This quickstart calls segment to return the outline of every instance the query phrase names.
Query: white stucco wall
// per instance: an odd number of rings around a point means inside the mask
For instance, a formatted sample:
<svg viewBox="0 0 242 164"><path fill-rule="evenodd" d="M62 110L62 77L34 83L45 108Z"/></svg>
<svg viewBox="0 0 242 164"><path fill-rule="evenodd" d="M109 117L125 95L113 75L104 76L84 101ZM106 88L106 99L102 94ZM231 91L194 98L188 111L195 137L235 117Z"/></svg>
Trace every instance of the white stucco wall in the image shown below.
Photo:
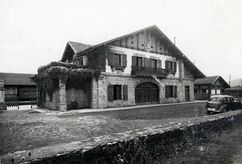
<svg viewBox="0 0 242 164"><path fill-rule="evenodd" d="M165 55L157 54L141 51L136 50L132 49L124 48L123 47L111 46L110 49L112 52L123 53L127 55L127 66L124 70L123 72L118 71L114 73L124 74L127 75L131 75L132 65L132 56L139 56L149 58L154 58L158 59L162 61L162 68L165 69L165 62L166 60L173 61L177 63L177 69L176 73L174 77L177 78L179 77L179 63L176 59L175 57ZM106 60L106 73L113 73L111 68L108 64L107 58Z"/></svg>

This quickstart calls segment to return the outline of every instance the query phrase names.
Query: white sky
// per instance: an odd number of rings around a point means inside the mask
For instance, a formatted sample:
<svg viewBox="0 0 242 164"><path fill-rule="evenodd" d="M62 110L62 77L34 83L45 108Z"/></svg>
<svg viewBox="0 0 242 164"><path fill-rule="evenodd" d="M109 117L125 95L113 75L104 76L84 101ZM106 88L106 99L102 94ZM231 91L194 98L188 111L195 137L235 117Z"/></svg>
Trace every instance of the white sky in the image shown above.
<svg viewBox="0 0 242 164"><path fill-rule="evenodd" d="M93 45L146 27L155 24L173 41L173 37L176 36L176 42L178 47L202 72L208 76L215 75L222 75L226 81L231 73L232 79L242 78L242 0L236 0L145 0L65 0L0 0L0 72L36 73L39 66L47 64L52 61L60 60L67 41L71 40Z"/></svg>

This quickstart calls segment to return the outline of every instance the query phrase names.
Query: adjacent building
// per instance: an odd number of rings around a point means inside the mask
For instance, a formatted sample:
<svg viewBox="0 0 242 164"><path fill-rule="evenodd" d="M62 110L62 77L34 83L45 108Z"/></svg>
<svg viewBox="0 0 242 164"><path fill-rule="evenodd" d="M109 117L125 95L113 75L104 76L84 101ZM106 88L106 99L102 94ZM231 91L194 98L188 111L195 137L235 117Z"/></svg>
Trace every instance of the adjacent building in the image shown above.
<svg viewBox="0 0 242 164"><path fill-rule="evenodd" d="M31 74L13 73L0 73L0 80L3 82L4 86L3 84L5 94L4 95L6 104L9 105L13 104L13 103L18 105L23 104L29 104L31 100L32 101L36 101L37 100L37 96L36 85L31 79L34 75L35 74Z"/></svg>
<svg viewBox="0 0 242 164"><path fill-rule="evenodd" d="M195 83L194 84L194 89L195 99L198 100L206 100L212 95L216 95L223 94L225 93L225 89L230 88L229 84L220 76L211 76L209 77L196 79Z"/></svg>
<svg viewBox="0 0 242 164"><path fill-rule="evenodd" d="M126 106L131 106L141 104L152 104L178 102L190 101L194 101L194 81L198 78L204 78L205 76L161 31L158 27L154 25L137 31L105 42L97 45L92 46L75 42L68 42L66 46L60 62L52 62L45 66L39 67L38 74L34 78L38 86L40 104L44 107L63 110L75 108L104 108Z"/></svg>

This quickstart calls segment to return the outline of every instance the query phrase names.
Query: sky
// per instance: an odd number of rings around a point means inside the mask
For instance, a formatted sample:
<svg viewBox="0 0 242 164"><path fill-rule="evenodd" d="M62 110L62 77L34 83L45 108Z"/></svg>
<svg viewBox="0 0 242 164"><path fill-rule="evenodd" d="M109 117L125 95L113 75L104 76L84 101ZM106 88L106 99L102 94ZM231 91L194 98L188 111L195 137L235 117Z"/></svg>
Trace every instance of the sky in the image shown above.
<svg viewBox="0 0 242 164"><path fill-rule="evenodd" d="M231 73L231 80L235 79L242 78L242 0L133 0L0 0L0 72L32 73L36 73L39 66L45 65L53 61L59 61L63 53L65 46L68 41L75 41L87 44L94 45L119 36L156 24L171 41L176 37L176 45L206 76L221 75L227 82Z"/></svg>

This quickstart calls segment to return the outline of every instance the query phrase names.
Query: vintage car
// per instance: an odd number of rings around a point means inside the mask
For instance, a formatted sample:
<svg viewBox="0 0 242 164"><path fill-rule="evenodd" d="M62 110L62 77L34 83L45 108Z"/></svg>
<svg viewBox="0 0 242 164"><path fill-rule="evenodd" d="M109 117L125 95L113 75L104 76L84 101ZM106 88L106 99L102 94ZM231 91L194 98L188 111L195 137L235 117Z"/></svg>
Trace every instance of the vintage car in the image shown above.
<svg viewBox="0 0 242 164"><path fill-rule="evenodd" d="M242 106L240 101L241 100L232 96L226 95L214 95L213 97L212 95L206 105L207 114L218 113L226 112L232 110L237 110L242 108Z"/></svg>

